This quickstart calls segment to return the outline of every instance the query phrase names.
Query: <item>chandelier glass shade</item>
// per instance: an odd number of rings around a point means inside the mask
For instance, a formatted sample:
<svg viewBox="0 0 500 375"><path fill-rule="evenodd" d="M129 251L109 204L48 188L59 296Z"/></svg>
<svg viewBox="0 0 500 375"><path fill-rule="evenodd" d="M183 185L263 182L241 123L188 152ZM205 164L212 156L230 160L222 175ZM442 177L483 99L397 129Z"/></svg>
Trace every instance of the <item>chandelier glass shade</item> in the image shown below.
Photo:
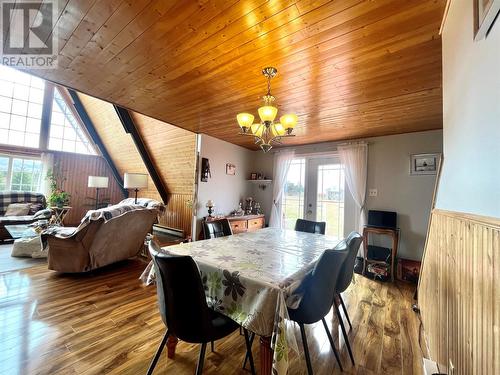
<svg viewBox="0 0 500 375"><path fill-rule="evenodd" d="M294 136L292 132L298 121L298 117L294 114L285 114L279 118L279 122L275 122L278 112L278 108L273 105L275 98L271 93L270 81L277 73L277 69L273 67L267 67L262 70L262 74L267 78L267 82L268 90L266 95L262 97L264 105L259 107L257 111L261 122L254 122L255 116L249 113L241 113L237 114L237 121L241 129L241 134L254 137L256 142L264 152L268 152L273 147L272 144L281 144L281 138Z"/></svg>

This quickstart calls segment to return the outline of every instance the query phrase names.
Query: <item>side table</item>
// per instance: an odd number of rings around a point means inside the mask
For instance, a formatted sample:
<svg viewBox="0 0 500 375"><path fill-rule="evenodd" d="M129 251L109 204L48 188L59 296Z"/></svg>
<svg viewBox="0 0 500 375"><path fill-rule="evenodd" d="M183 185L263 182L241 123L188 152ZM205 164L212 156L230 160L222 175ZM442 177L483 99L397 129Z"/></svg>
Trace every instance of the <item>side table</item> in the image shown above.
<svg viewBox="0 0 500 375"><path fill-rule="evenodd" d="M69 212L72 208L71 206L65 206L61 207L54 206L49 208L54 212L50 221L51 225L64 226L64 222L63 224L64 219Z"/></svg>
<svg viewBox="0 0 500 375"><path fill-rule="evenodd" d="M376 263L385 265L389 266L391 281L394 282L395 270L395 261L397 254L399 238L399 228L385 228L365 226L363 230L364 261L363 264L363 273L364 275L368 263ZM377 234L389 236L392 240L392 244L391 248L387 248L386 250L390 251L390 265L385 261L371 259L368 257L369 239L369 234Z"/></svg>

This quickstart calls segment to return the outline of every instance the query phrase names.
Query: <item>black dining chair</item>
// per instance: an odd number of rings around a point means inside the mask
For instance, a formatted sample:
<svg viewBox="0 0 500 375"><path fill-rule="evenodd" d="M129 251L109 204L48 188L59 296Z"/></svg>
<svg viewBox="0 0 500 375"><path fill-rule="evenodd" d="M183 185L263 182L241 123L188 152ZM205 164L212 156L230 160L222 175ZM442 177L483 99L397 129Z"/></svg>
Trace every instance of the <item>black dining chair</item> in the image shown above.
<svg viewBox="0 0 500 375"><path fill-rule="evenodd" d="M149 248L152 258L156 275L158 303L161 317L167 328L166 332L150 365L147 374L152 374L157 362L169 336L172 335L186 342L193 343L200 343L201 347L196 371L196 375L202 374L204 359L207 343L227 336L238 329L239 325L228 317L213 310L208 307L204 290L197 265L190 256L177 256L161 253L159 247L154 241L149 241ZM251 372L255 375L255 371L248 332L245 328L244 334L247 351L247 355L250 360Z"/></svg>
<svg viewBox="0 0 500 375"><path fill-rule="evenodd" d="M352 231L344 242L347 244L348 253L341 268L337 281L335 291L335 296L333 305L337 315L352 364L354 365L355 363L353 355L347 334L339 308L339 303L341 305L350 328L352 329L352 325L344 302L341 295L350 285L353 277L355 262L357 253L362 242L363 238L358 232Z"/></svg>
<svg viewBox="0 0 500 375"><path fill-rule="evenodd" d="M330 250L325 250L317 262L313 270L307 274L301 284L295 292L304 294L297 309L288 308L289 318L299 324L303 344L308 374L312 375L313 373L304 325L316 323L321 320L325 329L337 362L341 370L343 370L339 355L324 317L328 314L332 306L338 278L341 268L348 253L348 249L346 244L343 240L338 246Z"/></svg>
<svg viewBox="0 0 500 375"><path fill-rule="evenodd" d="M204 239L211 239L221 237L228 236L233 234L229 221L226 219L221 219L219 220L203 221L203 233Z"/></svg>
<svg viewBox="0 0 500 375"><path fill-rule="evenodd" d="M326 222L318 222L301 219L297 219L296 222L295 227L295 231L306 232L310 233L323 234L324 236L326 227Z"/></svg>

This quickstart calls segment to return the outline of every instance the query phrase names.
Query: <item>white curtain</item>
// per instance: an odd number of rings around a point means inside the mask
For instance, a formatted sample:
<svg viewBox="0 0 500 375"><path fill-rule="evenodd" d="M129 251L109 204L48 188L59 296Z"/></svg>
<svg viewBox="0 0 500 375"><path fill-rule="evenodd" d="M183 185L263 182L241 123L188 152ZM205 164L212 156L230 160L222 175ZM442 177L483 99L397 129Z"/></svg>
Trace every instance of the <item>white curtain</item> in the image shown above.
<svg viewBox="0 0 500 375"><path fill-rule="evenodd" d="M47 177L47 173L51 170L52 170L54 162L54 157L52 153L41 153L42 171L40 188L40 192L44 194L47 198L51 193L50 188L50 184L46 177Z"/></svg>
<svg viewBox="0 0 500 375"><path fill-rule="evenodd" d="M275 154L274 159L273 193L273 202L269 224L270 227L282 228L283 224L283 214L282 205L283 191L290 166L294 156L294 151L283 151Z"/></svg>
<svg viewBox="0 0 500 375"><path fill-rule="evenodd" d="M345 176L348 187L359 211L359 215L356 215L355 222L357 230L362 233L366 215L365 212L365 204L367 176L368 145L365 143L353 143L351 144L339 145L337 149L342 163L345 167Z"/></svg>

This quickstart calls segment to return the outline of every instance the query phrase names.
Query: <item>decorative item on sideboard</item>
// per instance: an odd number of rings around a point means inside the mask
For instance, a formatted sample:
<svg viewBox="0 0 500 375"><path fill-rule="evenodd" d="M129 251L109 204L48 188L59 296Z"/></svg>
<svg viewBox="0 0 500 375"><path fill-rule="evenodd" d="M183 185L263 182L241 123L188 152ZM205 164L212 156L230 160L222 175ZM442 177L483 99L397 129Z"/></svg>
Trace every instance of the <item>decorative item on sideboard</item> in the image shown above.
<svg viewBox="0 0 500 375"><path fill-rule="evenodd" d="M245 215L249 215L252 214L253 210L254 200L252 197L247 197L245 201Z"/></svg>
<svg viewBox="0 0 500 375"><path fill-rule="evenodd" d="M213 209L215 206L214 202L212 200L208 200L206 204L206 206L208 209L208 217L212 218Z"/></svg>

